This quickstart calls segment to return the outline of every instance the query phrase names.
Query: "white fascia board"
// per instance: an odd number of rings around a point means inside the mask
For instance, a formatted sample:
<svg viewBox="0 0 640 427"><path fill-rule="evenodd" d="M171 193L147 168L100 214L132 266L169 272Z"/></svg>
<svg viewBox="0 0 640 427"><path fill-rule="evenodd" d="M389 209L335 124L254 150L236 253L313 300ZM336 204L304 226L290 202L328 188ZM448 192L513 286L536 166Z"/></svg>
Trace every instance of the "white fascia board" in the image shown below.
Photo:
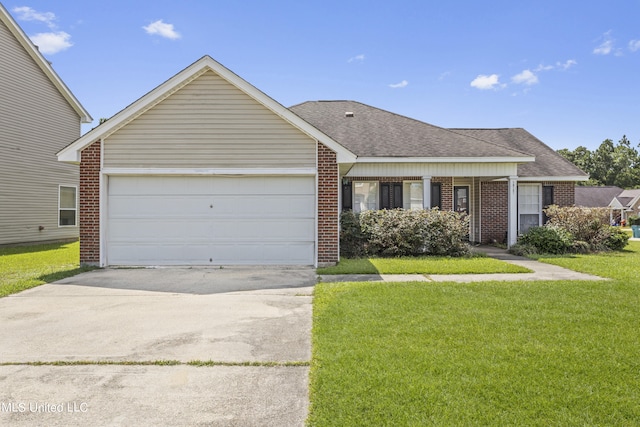
<svg viewBox="0 0 640 427"><path fill-rule="evenodd" d="M564 182L577 181L586 181L590 178L587 176L547 176L525 177L519 176L517 181L560 181Z"/></svg>
<svg viewBox="0 0 640 427"><path fill-rule="evenodd" d="M54 70L50 64L26 34L0 2L0 19L7 27L36 63L76 112L80 118L81 123L91 123L93 119Z"/></svg>
<svg viewBox="0 0 640 427"><path fill-rule="evenodd" d="M535 161L535 157L531 157L527 156L528 157L357 157L357 163L527 163Z"/></svg>
<svg viewBox="0 0 640 427"><path fill-rule="evenodd" d="M316 176L316 170L312 168L193 168L189 169L183 168L106 168L101 171L106 175L166 175L181 176L216 175L220 176L259 175L302 176Z"/></svg>

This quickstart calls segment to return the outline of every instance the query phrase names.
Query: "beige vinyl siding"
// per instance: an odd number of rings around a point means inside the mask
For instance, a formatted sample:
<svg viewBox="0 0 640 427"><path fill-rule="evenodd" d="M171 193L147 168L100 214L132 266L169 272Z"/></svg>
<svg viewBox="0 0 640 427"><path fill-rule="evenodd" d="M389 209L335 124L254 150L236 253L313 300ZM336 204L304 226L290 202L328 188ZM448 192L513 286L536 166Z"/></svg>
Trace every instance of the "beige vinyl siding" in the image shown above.
<svg viewBox="0 0 640 427"><path fill-rule="evenodd" d="M213 72L208 71L105 139L104 167L109 168L315 168L315 141Z"/></svg>
<svg viewBox="0 0 640 427"><path fill-rule="evenodd" d="M80 119L78 115L2 22L0 24L0 244L6 244L74 238L78 238L78 227L58 227L58 185L78 186L78 166L57 162L56 153L80 136ZM41 232L39 226L45 227Z"/></svg>
<svg viewBox="0 0 640 427"><path fill-rule="evenodd" d="M517 175L517 163L357 163L347 174L348 177L389 176L389 177L402 176L425 176L482 177L486 176L503 177L511 175Z"/></svg>

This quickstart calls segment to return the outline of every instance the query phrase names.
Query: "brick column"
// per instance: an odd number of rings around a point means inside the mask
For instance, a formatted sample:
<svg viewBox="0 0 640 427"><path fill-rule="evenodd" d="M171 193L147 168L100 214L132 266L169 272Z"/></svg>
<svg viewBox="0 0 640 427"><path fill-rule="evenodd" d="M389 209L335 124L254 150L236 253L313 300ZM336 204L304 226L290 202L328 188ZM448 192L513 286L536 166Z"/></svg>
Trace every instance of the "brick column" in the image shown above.
<svg viewBox="0 0 640 427"><path fill-rule="evenodd" d="M318 201L317 205L318 213L318 264L323 265L336 264L339 259L339 177L338 166L335 153L319 142L317 146L318 154Z"/></svg>
<svg viewBox="0 0 640 427"><path fill-rule="evenodd" d="M100 141L96 141L81 152L80 175L80 189L79 193L80 211L80 263L83 265L99 265L100 261L100 168L101 145Z"/></svg>
<svg viewBox="0 0 640 427"><path fill-rule="evenodd" d="M481 231L482 243L489 243L495 241L501 243L506 243L505 239L508 228L508 183L503 181L498 181L494 182L488 181L481 183Z"/></svg>

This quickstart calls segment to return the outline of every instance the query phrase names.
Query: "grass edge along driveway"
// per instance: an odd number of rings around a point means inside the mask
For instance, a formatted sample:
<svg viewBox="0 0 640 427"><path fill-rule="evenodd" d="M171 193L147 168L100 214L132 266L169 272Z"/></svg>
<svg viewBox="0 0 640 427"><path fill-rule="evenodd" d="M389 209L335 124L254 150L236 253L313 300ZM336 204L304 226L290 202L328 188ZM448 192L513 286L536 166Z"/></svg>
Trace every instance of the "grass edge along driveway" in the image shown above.
<svg viewBox="0 0 640 427"><path fill-rule="evenodd" d="M610 277L614 280L591 282L573 281L454 283L321 283L316 286L314 302L309 426L418 425L638 425L640 421L640 373L637 357L640 352L638 308L640 304L640 281L637 274L640 263L640 242L631 242L626 251L615 254L571 256L548 260L576 270Z"/></svg>
<svg viewBox="0 0 640 427"><path fill-rule="evenodd" d="M72 242L54 243L5 247L0 248L0 297L2 297L35 287L45 283L49 283L93 269L93 267L79 267L79 241Z"/></svg>
<svg viewBox="0 0 640 427"><path fill-rule="evenodd" d="M318 274L326 275L343 274L481 274L504 273L530 273L530 269L485 256L476 255L468 257L441 257L431 256L387 258L342 258L336 266L321 268L317 269Z"/></svg>

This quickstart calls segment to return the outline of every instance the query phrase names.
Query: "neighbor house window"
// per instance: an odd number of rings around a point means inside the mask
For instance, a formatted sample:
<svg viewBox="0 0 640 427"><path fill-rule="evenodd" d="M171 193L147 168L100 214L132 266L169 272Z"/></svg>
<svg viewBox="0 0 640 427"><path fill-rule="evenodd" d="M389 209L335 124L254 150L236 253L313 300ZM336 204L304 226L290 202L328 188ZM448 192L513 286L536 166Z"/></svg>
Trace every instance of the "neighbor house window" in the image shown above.
<svg viewBox="0 0 640 427"><path fill-rule="evenodd" d="M542 214L542 192L540 184L518 184L518 205L519 227L519 232L522 234L526 233L530 228L542 225L541 224Z"/></svg>
<svg viewBox="0 0 640 427"><path fill-rule="evenodd" d="M352 183L353 189L353 212L360 212L368 210L374 210L378 209L378 203L379 191L378 182L370 181L372 182L359 182L357 181Z"/></svg>
<svg viewBox="0 0 640 427"><path fill-rule="evenodd" d="M418 182L404 181L403 184L403 208L408 210L415 209L423 209L423 182Z"/></svg>
<svg viewBox="0 0 640 427"><path fill-rule="evenodd" d="M77 208L77 188L70 186L59 186L59 226L76 226Z"/></svg>

